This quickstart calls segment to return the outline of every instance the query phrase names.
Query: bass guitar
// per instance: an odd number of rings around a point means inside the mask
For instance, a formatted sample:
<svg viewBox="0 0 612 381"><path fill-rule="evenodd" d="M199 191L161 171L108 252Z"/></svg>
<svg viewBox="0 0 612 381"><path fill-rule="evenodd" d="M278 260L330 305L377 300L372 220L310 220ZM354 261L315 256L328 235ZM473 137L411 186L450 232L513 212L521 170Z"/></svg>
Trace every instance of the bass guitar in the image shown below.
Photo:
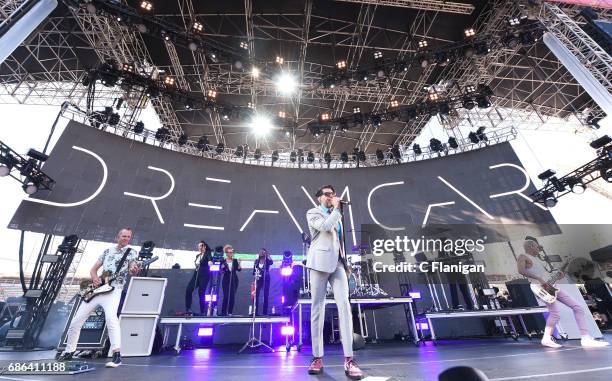
<svg viewBox="0 0 612 381"><path fill-rule="evenodd" d="M530 288L535 295L537 297L547 304L551 304L555 302L557 298L558 288L554 287L556 282L563 278L565 275L564 271L569 266L569 259L562 267L560 270L555 270L550 277L545 283L541 284L530 284Z"/></svg>
<svg viewBox="0 0 612 381"><path fill-rule="evenodd" d="M92 300L97 296L108 293L112 292L115 288L112 284L114 280L128 272L127 267L126 269L116 273L109 276L102 276L100 285L96 286L92 283L80 291L79 294L84 302L88 303ZM158 260L160 258L156 256L138 263L141 268L142 268Z"/></svg>

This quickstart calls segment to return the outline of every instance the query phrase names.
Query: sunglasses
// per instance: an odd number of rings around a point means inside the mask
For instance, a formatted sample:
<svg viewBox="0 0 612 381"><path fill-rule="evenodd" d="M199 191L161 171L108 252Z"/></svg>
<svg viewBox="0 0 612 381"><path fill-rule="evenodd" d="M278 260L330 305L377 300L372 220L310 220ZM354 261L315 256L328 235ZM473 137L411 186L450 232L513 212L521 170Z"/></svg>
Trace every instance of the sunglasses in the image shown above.
<svg viewBox="0 0 612 381"><path fill-rule="evenodd" d="M334 192L325 192L321 194L327 197L332 197L336 196L336 193Z"/></svg>

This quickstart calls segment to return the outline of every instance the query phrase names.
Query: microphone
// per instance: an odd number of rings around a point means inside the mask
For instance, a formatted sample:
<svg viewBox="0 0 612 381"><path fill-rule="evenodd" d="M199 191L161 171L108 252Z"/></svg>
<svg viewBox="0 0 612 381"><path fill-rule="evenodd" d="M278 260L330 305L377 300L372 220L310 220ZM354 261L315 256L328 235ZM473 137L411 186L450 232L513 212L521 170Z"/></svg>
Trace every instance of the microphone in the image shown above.
<svg viewBox="0 0 612 381"><path fill-rule="evenodd" d="M344 205L351 205L353 204L349 201L340 200L340 203Z"/></svg>

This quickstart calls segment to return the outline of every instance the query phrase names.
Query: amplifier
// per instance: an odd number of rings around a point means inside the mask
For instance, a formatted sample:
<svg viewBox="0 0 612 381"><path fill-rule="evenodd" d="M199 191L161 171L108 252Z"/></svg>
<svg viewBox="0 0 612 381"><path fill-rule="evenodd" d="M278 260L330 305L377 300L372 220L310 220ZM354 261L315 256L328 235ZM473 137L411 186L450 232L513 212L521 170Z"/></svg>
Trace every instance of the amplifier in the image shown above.
<svg viewBox="0 0 612 381"><path fill-rule="evenodd" d="M83 325L77 344L77 351L92 350L102 350L104 346L108 336L105 319L104 311L101 307L97 307L87 319ZM72 319L78 308L82 299L78 299L75 303L63 331L57 350L62 352L66 347L67 331Z"/></svg>

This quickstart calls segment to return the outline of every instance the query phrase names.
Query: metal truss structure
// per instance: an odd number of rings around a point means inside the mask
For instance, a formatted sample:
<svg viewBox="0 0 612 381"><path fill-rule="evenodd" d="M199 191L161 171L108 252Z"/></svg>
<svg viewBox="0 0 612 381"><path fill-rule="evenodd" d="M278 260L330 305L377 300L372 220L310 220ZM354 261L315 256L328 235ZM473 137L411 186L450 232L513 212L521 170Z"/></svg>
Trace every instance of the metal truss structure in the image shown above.
<svg viewBox="0 0 612 381"><path fill-rule="evenodd" d="M298 91L290 98L278 93L272 77L253 78L249 64L240 70L231 62L212 62L203 53L179 48L170 41L159 41L167 59L151 58L151 42L144 40L137 29L82 7L70 10L70 17L52 17L39 31L0 66L0 103L59 104L66 100L78 105L86 101L88 89L80 84L85 68L110 59L133 63L140 73L156 76L161 72L176 78L177 86L192 93L202 93L212 88L228 103L245 104L250 101L258 111L286 111L296 122L290 137L256 138L243 126L221 120L216 110L181 110L167 100L152 100L153 105L163 125L169 128L174 141L184 133L194 140L203 135L228 147L246 143L265 152L302 149L335 154L357 148L371 154L378 149L388 150L396 144L406 149L430 121L426 119L406 123L389 122L378 128L368 125L344 134L333 132L316 139L308 133L307 124L324 111L338 117L350 114L353 106L372 111L383 110L393 98L406 105L424 99L429 85L445 86L449 96L459 96L461 86L484 83L493 88L492 107L487 110L460 111L442 120L443 133L461 140L461 126L486 126L491 129L522 125L555 127L549 122L561 118L574 128L579 125L586 126L588 117L602 117L603 113L540 40L529 46L503 47L483 56L476 55L443 65L413 66L406 72L393 74L380 80L330 89L320 87L321 80L332 71L337 60L345 59L350 70L355 70L368 61L374 50L396 60L418 51L418 41L427 40L433 47L455 42L454 34L441 32L450 12L472 13L473 23L460 27L472 27L480 34L503 36L507 31L508 18L526 13L518 1L492 0L483 8L472 11L453 9L454 3L439 1L337 1L338 5L349 6L352 2L356 12L345 17L324 15L313 0L305 1L303 9L282 13L253 10L252 0L244 0L244 11L224 14L200 12L193 0L177 0L171 11L156 16L188 29L194 19L200 20L206 27L204 36L234 43L245 41L249 56L271 69L278 67L272 57L284 50L286 54L282 70L296 74L300 82ZM601 62L593 66L609 84L608 59L583 36L575 7L544 3L540 18L547 28L563 35L587 60ZM143 94L126 94L121 88L99 88L95 101L98 106L107 105L121 95L129 106L122 121L135 121L145 103L137 101ZM405 12L410 26L407 30L387 25L379 19L389 9ZM254 49L261 44L281 47L268 51ZM600 17L610 17L609 10L603 10Z"/></svg>
<svg viewBox="0 0 612 381"><path fill-rule="evenodd" d="M469 4L451 2L436 0L424 0L419 1L411 0L335 0L337 1L366 4L387 6L394 7L398 7L415 9L427 11L436 11L463 14L471 14L475 8L473 5Z"/></svg>

